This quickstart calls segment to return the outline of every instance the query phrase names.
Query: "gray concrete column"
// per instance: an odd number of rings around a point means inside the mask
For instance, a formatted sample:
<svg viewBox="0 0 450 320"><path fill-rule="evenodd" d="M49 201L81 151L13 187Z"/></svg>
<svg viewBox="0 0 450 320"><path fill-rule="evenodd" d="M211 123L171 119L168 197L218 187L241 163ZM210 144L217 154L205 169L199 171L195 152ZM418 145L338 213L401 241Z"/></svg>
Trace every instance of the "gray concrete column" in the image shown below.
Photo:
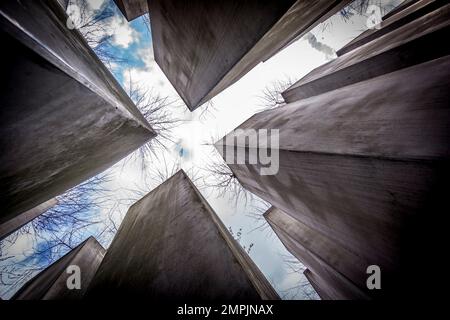
<svg viewBox="0 0 450 320"><path fill-rule="evenodd" d="M70 1L71 0L57 0L58 2L64 10L66 10Z"/></svg>
<svg viewBox="0 0 450 320"><path fill-rule="evenodd" d="M319 23L325 17L337 12L351 1L322 1L286 0L218 1L200 0L190 1L168 0L152 0L148 2L154 51L156 61L188 107L192 111L237 81L259 63L269 58L293 40L303 35Z"/></svg>
<svg viewBox="0 0 450 320"><path fill-rule="evenodd" d="M51 265L25 284L12 298L12 300L77 300L82 299L93 277L105 254L105 249L99 244L95 238L90 237L57 261ZM70 290L67 285L68 278L75 273L70 269L67 268L70 266L75 266L79 267L80 275L80 289L74 289Z"/></svg>
<svg viewBox="0 0 450 320"><path fill-rule="evenodd" d="M366 288L366 282L367 277L366 270L369 264L365 260L346 248L340 245L325 235L297 220L277 208L271 207L264 215L266 220L290 252L294 256L302 263L317 274L322 276L326 285L326 292L328 292L328 297L335 299L368 299L372 292Z"/></svg>
<svg viewBox="0 0 450 320"><path fill-rule="evenodd" d="M183 171L179 172L151 192L131 207L121 225L87 293L87 299L136 299L143 298L151 300L205 300L209 301L226 300L243 300L278 299L278 295L257 267L230 234L218 217Z"/></svg>
<svg viewBox="0 0 450 320"><path fill-rule="evenodd" d="M364 32L347 44L344 47L337 51L337 55L340 56L386 34L431 12L448 3L448 1L442 0L422 0L411 2L411 5L406 8L384 20L380 23L378 28L369 29Z"/></svg>
<svg viewBox="0 0 450 320"><path fill-rule="evenodd" d="M261 175L261 164L237 164L236 159L229 166L244 187L306 225L313 228L364 259L367 263L380 266L386 279L392 279L392 284L399 284L404 279L407 283L400 284L410 288L413 284L407 278L414 275L416 255L419 251L427 257L427 263L433 263L433 256L440 253L443 233L436 231L442 227L436 219L449 208L445 189L450 173L449 161L450 121L449 97L450 77L450 56L442 58L401 70L257 114L242 124L238 129L279 129L279 171L274 175ZM216 144L219 150L229 143L228 148L234 146L231 142L236 135L242 142L245 131L233 132ZM437 230L430 236L420 237L424 230ZM237 151L248 154L249 148L239 145ZM395 289L387 286L384 292Z"/></svg>
<svg viewBox="0 0 450 320"><path fill-rule="evenodd" d="M303 273L310 283L311 285L322 300L333 300L330 296L328 292L323 287L323 280L315 274L310 270L306 269Z"/></svg>
<svg viewBox="0 0 450 320"><path fill-rule="evenodd" d="M69 29L65 12L56 1L0 1L0 32L4 49L1 64L2 76L0 94L0 186L0 205L2 209L0 216L0 224L58 195L106 169L151 139L156 134L114 78L92 51L78 31Z"/></svg>
<svg viewBox="0 0 450 320"><path fill-rule="evenodd" d="M115 3L125 17L128 21L131 21L147 13L148 13L148 9L147 0L114 0Z"/></svg>
<svg viewBox="0 0 450 320"><path fill-rule="evenodd" d="M0 224L0 241L8 236L45 212L59 203L56 198L53 198L39 205L34 208L29 210L2 224Z"/></svg>
<svg viewBox="0 0 450 320"><path fill-rule="evenodd" d="M442 39L450 38L450 3L442 7L384 35L338 58L315 69L297 82L282 94L286 102L291 102L313 96L385 74L450 54L450 46L447 41L442 43Z"/></svg>
<svg viewBox="0 0 450 320"><path fill-rule="evenodd" d="M382 17L383 20L386 20L395 15L405 10L411 6L415 4L419 1L422 1L420 0L404 0L401 4L396 7L391 11Z"/></svg>

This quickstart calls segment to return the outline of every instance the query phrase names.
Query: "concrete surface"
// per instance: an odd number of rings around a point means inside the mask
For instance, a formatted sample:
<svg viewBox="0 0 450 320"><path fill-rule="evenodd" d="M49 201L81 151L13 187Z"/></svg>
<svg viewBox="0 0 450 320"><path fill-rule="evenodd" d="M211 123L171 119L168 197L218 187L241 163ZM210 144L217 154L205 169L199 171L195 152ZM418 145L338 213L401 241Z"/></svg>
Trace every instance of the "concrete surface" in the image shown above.
<svg viewBox="0 0 450 320"><path fill-rule="evenodd" d="M311 285L322 300L332 300L332 299L326 292L322 287L322 280L316 275L308 269L306 269L303 273Z"/></svg>
<svg viewBox="0 0 450 320"><path fill-rule="evenodd" d="M148 13L148 9L147 0L114 0L115 3L128 21L131 21L147 13Z"/></svg>
<svg viewBox="0 0 450 320"><path fill-rule="evenodd" d="M357 48L396 29L421 17L424 15L429 13L448 3L446 0L422 0L413 3L409 6L395 15L391 16L380 23L379 28L369 29L364 32L347 44L344 47L337 51L337 55L340 56Z"/></svg>
<svg viewBox="0 0 450 320"><path fill-rule="evenodd" d="M197 0L193 1L161 0L153 0L148 2L155 60L191 111L206 102L238 80L259 63L269 58L292 40L306 33L321 21L324 16L336 11L350 1L326 1L282 0L278 1L262 0L238 1L217 1Z"/></svg>
<svg viewBox="0 0 450 320"><path fill-rule="evenodd" d="M92 279L106 252L104 248L92 237L86 240L25 284L12 298L12 300L79 300L83 298L89 284ZM75 289L71 290L67 289L67 282L68 278L72 273L67 273L67 268L71 265L75 265L80 268L81 282L81 287L79 290Z"/></svg>
<svg viewBox="0 0 450 320"><path fill-rule="evenodd" d="M220 220L183 171L179 172L151 192L131 207L121 225L87 293L87 299L126 299L219 301L232 300L257 301L261 299L278 299L278 295L256 266L229 233Z"/></svg>
<svg viewBox="0 0 450 320"><path fill-rule="evenodd" d="M28 223L48 210L58 204L57 198L53 198L39 205L34 208L29 210L2 224L0 224L0 240L5 238Z"/></svg>
<svg viewBox="0 0 450 320"><path fill-rule="evenodd" d="M70 0L57 0L58 2L64 10L66 10L68 6Z"/></svg>
<svg viewBox="0 0 450 320"><path fill-rule="evenodd" d="M58 195L106 169L151 139L156 134L114 78L98 59L77 31L68 29L66 25L67 15L56 1L1 1L0 6L1 37L4 49L1 65L2 74L0 94L0 148L0 186L1 224L30 209Z"/></svg>
<svg viewBox="0 0 450 320"><path fill-rule="evenodd" d="M381 18L384 20L386 20L399 13L405 10L411 6L415 4L421 0L405 0L399 5Z"/></svg>
<svg viewBox="0 0 450 320"><path fill-rule="evenodd" d="M411 287L407 277L412 275L418 251L428 263L433 264L433 255L440 253L443 233L438 232L440 225L435 223L437 217L448 209L445 192L449 171L450 112L449 108L450 66L450 56L435 60L293 103L255 115L241 125L238 129L280 129L280 171L274 176L260 176L260 165L247 165L228 164L244 187L306 225L324 234L338 244L358 255L369 263L379 265L382 269L386 285L384 293ZM437 231L425 239L419 236L423 229ZM215 144L217 148L226 143L224 139Z"/></svg>
<svg viewBox="0 0 450 320"><path fill-rule="evenodd" d="M366 270L368 264L357 255L332 240L325 235L295 219L277 208L271 207L264 215L265 219L292 255L296 257L299 261L324 279L321 286L323 291L328 292L327 297L340 300L345 299L368 299L372 293L366 287L366 281L367 277Z"/></svg>
<svg viewBox="0 0 450 320"><path fill-rule="evenodd" d="M323 93L388 73L450 54L450 43L442 40L450 37L450 3L440 8L386 34L341 56L336 59L317 68L298 81L284 92L282 94L286 102L291 102Z"/></svg>

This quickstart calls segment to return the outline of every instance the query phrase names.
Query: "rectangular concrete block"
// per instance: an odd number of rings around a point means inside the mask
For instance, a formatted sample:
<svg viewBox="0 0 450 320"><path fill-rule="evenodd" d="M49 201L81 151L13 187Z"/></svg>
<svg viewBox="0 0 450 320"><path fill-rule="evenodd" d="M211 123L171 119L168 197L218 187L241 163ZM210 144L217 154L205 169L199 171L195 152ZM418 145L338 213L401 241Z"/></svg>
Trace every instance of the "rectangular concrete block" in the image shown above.
<svg viewBox="0 0 450 320"><path fill-rule="evenodd" d="M416 1L406 8L397 14L391 16L381 22L377 28L369 29L364 32L347 44L344 47L337 51L337 55L340 56L357 48L386 34L431 12L448 3L448 1L442 0L423 0L419 1Z"/></svg>
<svg viewBox="0 0 450 320"><path fill-rule="evenodd" d="M114 1L122 13L128 21L131 21L143 15L148 13L148 9L147 0L114 0Z"/></svg>
<svg viewBox="0 0 450 320"><path fill-rule="evenodd" d="M79 32L68 27L66 14L57 1L2 1L0 5L0 32L4 50L1 63L2 76L0 94L0 183L1 187L0 204L2 209L0 224L58 195L106 169L151 139L155 134L145 119L114 78L89 47Z"/></svg>
<svg viewBox="0 0 450 320"><path fill-rule="evenodd" d="M433 218L448 209L445 192L447 180L450 176L449 156L450 126L449 92L450 82L450 56L442 58L391 73L255 115L241 125L238 129L279 129L279 171L274 175L261 176L260 172L261 164L243 164L229 163L230 168L244 187L304 224L322 233L341 246L360 256L367 264L380 266L385 280L385 293L412 288L407 276L414 276L414 264L418 250L432 263L432 256L442 250L440 237L443 233L437 232L425 239L419 236L424 228L428 230L441 229ZM215 145L220 150L234 136L243 134L233 132ZM237 150L248 155L249 149L239 144Z"/></svg>
<svg viewBox="0 0 450 320"><path fill-rule="evenodd" d="M293 218L279 209L272 207L264 215L266 220L293 256L317 274L322 275L322 279L326 282L328 295L336 299L367 299L374 293L367 290L366 283L367 276L366 271L369 264L362 258L355 254L318 231ZM329 292L333 292L332 296Z"/></svg>
<svg viewBox="0 0 450 320"><path fill-rule="evenodd" d="M386 20L399 13L402 12L407 9L411 6L415 4L421 0L404 0L403 2L388 13L381 18L384 20Z"/></svg>
<svg viewBox="0 0 450 320"><path fill-rule="evenodd" d="M323 17L339 10L350 1L316 1L292 0L270 1L266 0L236 1L219 1L197 0L193 1L163 0L148 1L154 51L156 61L188 107L192 111L237 81L259 63L266 60L290 42L304 34L322 21Z"/></svg>
<svg viewBox="0 0 450 320"><path fill-rule="evenodd" d="M207 301L228 300L242 300L257 301L261 299L278 299L278 295L257 267L230 234L218 217L183 171L179 172L132 206L129 210L116 235L87 293L87 299L136 299L163 300L203 300Z"/></svg>
<svg viewBox="0 0 450 320"><path fill-rule="evenodd" d="M53 198L39 205L34 208L29 210L2 224L0 224L0 240L5 238L19 229L51 208L58 204L57 198Z"/></svg>
<svg viewBox="0 0 450 320"><path fill-rule="evenodd" d="M333 300L327 291L326 285L324 289L324 287L323 280L318 276L308 269L306 269L303 273L311 285L322 300Z"/></svg>
<svg viewBox="0 0 450 320"><path fill-rule="evenodd" d="M99 244L95 238L90 237L57 261L51 265L25 284L12 298L12 300L78 300L82 299L93 277L105 254L105 249ZM71 284L69 277L75 273L68 266L75 266L79 267L80 275L80 289L74 289L70 290L67 285L68 279Z"/></svg>
<svg viewBox="0 0 450 320"><path fill-rule="evenodd" d="M300 99L304 99L366 80L444 56L450 54L450 44L446 42L441 43L441 39L450 38L450 3L433 11L367 43L341 56L336 59L317 68L312 71L289 88L282 94L286 102L293 102Z"/></svg>

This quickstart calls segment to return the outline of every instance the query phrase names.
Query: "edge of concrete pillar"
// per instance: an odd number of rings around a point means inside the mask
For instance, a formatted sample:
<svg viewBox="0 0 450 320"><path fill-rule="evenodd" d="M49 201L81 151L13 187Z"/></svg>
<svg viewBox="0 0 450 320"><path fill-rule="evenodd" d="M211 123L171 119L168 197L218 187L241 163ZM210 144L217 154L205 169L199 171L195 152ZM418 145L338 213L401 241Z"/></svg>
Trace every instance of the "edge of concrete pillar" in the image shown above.
<svg viewBox="0 0 450 320"><path fill-rule="evenodd" d="M114 0L115 3L127 20L129 22L147 13L148 13L148 0Z"/></svg>
<svg viewBox="0 0 450 320"><path fill-rule="evenodd" d="M317 275L314 274L311 270L307 269L305 269L305 271L303 273L313 288L322 300L332 300L332 298L322 289L318 280L317 278L316 280Z"/></svg>
<svg viewBox="0 0 450 320"><path fill-rule="evenodd" d="M112 118L115 126L108 127L109 138L119 136L115 133L121 130L128 130L131 139L122 143L122 147L107 152L108 146L104 143L103 153L112 153L111 157L103 157L101 162L95 158L100 152L85 152L83 157L62 158L64 153L56 154L57 148L64 150L69 148L60 141L55 139L53 155L40 163L47 171L44 177L33 177L33 183L25 180L30 177L24 176L23 185L34 185L38 181L46 184L42 192L29 192L34 197L23 197L16 185L24 170L20 168L14 172L7 171L11 186L7 186L15 192L12 197L4 197L6 211L1 217L0 221L5 221L58 195L106 169L155 136L155 132L113 76L94 53L78 30L70 30L67 24L68 18L64 10L56 0L49 1L3 1L0 5L0 23L2 31L11 43L17 44L16 49L23 52L22 60L29 56L38 61L35 72L46 72L47 78L54 74L56 79L67 78L66 89L75 95L79 92L85 95L90 94L95 98L92 118L84 118L96 124L91 126L92 131L100 131ZM88 138L87 129L80 134L83 140L77 147L85 150L99 141ZM48 97L49 107L40 111L47 113L50 106L56 105L63 95L62 91ZM72 125L76 128L82 127L76 121L59 123L59 128L68 135ZM26 150L14 150L14 155L25 159ZM3 129L10 134L20 129L5 126ZM35 134L47 133L46 127L38 127ZM104 118L95 118L100 112L104 108ZM110 142L117 146L121 143L117 139ZM24 96L25 103L31 103L29 97ZM4 163L8 160L7 153L4 153ZM46 135L47 139L45 143L52 139L51 135ZM20 134L23 140L29 136ZM24 76L25 70L17 77ZM23 86L32 86L24 82ZM68 110L67 100L64 106ZM28 116L24 121L31 121ZM65 170L61 170L62 162ZM48 170L54 170L49 175ZM90 162L94 165L85 165ZM27 167L28 172L33 171ZM96 135L101 140L102 136ZM46 160L50 163L43 164ZM79 103L72 99L73 103ZM21 91L20 85L17 90ZM13 165L11 161L9 168Z"/></svg>
<svg viewBox="0 0 450 320"><path fill-rule="evenodd" d="M91 236L69 252L46 268L23 285L13 296L10 300L77 300L82 299L90 283L104 256L106 251L95 238ZM66 273L67 267L73 264L79 266L81 273L81 289L68 290L66 282L70 274Z"/></svg>
<svg viewBox="0 0 450 320"><path fill-rule="evenodd" d="M185 170L181 170L200 200L211 216L214 222L218 228L220 233L226 242L236 258L242 266L247 275L263 300L279 300L280 298L278 294L261 271L248 255L231 235L228 231L226 227L210 205L197 188L184 171Z"/></svg>
<svg viewBox="0 0 450 320"><path fill-rule="evenodd" d="M349 52L394 30L421 17L422 16L431 12L446 4L446 2L441 0L426 0L424 1L418 1L396 15L382 21L379 25L379 29L376 28L367 30L362 33L336 52L339 57Z"/></svg>
<svg viewBox="0 0 450 320"><path fill-rule="evenodd" d="M188 84L193 82L189 74L185 75L189 82L178 78L179 72L176 72L176 68L169 68L167 49L161 47L162 41L161 21L157 21L158 14L153 13L157 18L152 18L152 12L157 12L157 8L152 8L153 1L149 2L150 21L152 24L153 44L155 55L155 59L173 86L190 110L193 111L236 82L261 62L267 60L282 48L314 27L332 12L335 12L351 0L335 0L331 2L319 2L312 4L308 1L298 0L288 6L274 23L267 27L263 34L250 37L253 45L235 50L240 53L230 57L225 57L230 65L229 69L216 71L210 81L202 82L204 89L200 92L197 88L195 95L191 91ZM189 60L185 64L192 68ZM196 58L199 59L200 54L195 54ZM198 76L198 81L204 79ZM171 65L177 62L172 60Z"/></svg>
<svg viewBox="0 0 450 320"><path fill-rule="evenodd" d="M229 233L219 218L183 170L180 170L160 185L130 207L97 273L88 290L86 298L91 300L102 299L106 296L138 299L143 298L159 299L208 300L218 297L225 299L235 299L278 300L279 296L258 268ZM192 238L193 234L188 234L189 248L177 245L178 238L183 239L183 226L189 221L199 227L194 232L199 232L227 251L222 253L225 262L230 262L229 266L220 265L220 270L212 269L217 262L206 264L205 260L220 252L215 248L207 246L199 252L187 252L198 239ZM128 251L124 238L134 242L140 236L132 228L138 228L142 232L151 232L138 225L154 226L154 223L162 223L162 235L154 235L147 243L133 247L134 252L123 265L117 266L116 259L121 259L120 255ZM172 263L170 257L159 253L156 258L153 250L161 251L160 241L169 241L167 249L175 254L174 250L184 250L176 254L181 256ZM191 273L186 275L177 271L178 263L187 259L193 263ZM165 268L170 268L170 272L163 276L156 270L165 261ZM140 257L155 256L155 263L149 266ZM225 274L229 274L229 278L237 279L244 282L227 285ZM150 214L155 211L176 210L159 217ZM144 278L148 281L147 287L138 287ZM148 252L137 254L136 250L149 250ZM206 271L206 275L196 274L200 270ZM170 273L178 275L178 279L171 278ZM127 237L130 232L137 235L132 238ZM177 228L170 228L169 223L173 223ZM115 284L119 281L123 283L121 287ZM168 214L170 221L163 220ZM214 286L214 280L221 282ZM119 294L113 290L121 290ZM139 274L141 276L129 276Z"/></svg>
<svg viewBox="0 0 450 320"><path fill-rule="evenodd" d="M442 57L449 54L449 46L433 46L432 44L449 34L450 3L431 12L369 42L313 70L282 93L284 100L288 103L303 99L305 99L379 76Z"/></svg>
<svg viewBox="0 0 450 320"><path fill-rule="evenodd" d="M289 252L300 261L303 265L312 270L323 280L321 287L323 290L327 289L327 296L339 300L367 300L371 297L353 282L345 275L340 270L336 270L335 265L325 260L323 256L312 250L312 246L307 244L308 240L295 238L286 230L273 221L270 216L275 210L293 221L294 219L279 209L272 206L264 215L267 222ZM332 245L332 240L328 238L312 228L300 222L297 222L311 231L316 233L317 237L309 240L317 245L327 243ZM339 245L335 245L334 248L330 248L328 256L336 252L341 254L340 258L346 255L351 256L345 249ZM334 264L340 264L338 257L334 257ZM350 261L344 261L344 265L348 266Z"/></svg>
<svg viewBox="0 0 450 320"><path fill-rule="evenodd" d="M57 0L58 2L64 10L66 10L68 6L70 0Z"/></svg>
<svg viewBox="0 0 450 320"><path fill-rule="evenodd" d="M330 17L348 4L354 0L336 0L332 2L328 8L309 23L300 27L290 28L288 27L296 21L302 21L301 15L308 10L304 8L303 0L298 0L293 5L267 33L262 38L258 40L252 48L247 52L244 55L211 90L206 96L202 98L195 108L190 108L192 112L198 107L212 99L215 96L239 80L249 72L261 62L265 62L291 44L302 37L316 26ZM274 44L270 40L276 37L288 31L288 35L284 40ZM257 59L251 62L255 55ZM308 2L305 6L309 6ZM261 52L267 52L264 54Z"/></svg>
<svg viewBox="0 0 450 320"><path fill-rule="evenodd" d="M405 0L388 13L383 16L382 19L385 20L401 12L411 6L420 1L421 0Z"/></svg>
<svg viewBox="0 0 450 320"><path fill-rule="evenodd" d="M13 233L22 227L50 209L58 204L58 200L55 198L53 198L31 209L20 214L12 219L0 224L0 241Z"/></svg>

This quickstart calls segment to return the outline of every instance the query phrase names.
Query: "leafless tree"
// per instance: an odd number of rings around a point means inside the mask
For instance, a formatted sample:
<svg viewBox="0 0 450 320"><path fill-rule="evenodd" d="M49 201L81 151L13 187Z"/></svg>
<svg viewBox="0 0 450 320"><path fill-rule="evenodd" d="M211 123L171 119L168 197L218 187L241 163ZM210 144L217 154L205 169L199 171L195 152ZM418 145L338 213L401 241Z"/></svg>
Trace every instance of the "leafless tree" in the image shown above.
<svg viewBox="0 0 450 320"><path fill-rule="evenodd" d="M249 255L250 255L252 248L253 250L254 244L252 241L247 248L247 246L241 243L243 233L242 228L239 228L239 229L235 234L231 226L228 229L229 232L232 236L238 243L240 245L241 245L245 252Z"/></svg>
<svg viewBox="0 0 450 320"><path fill-rule="evenodd" d="M283 290L283 294L282 299L298 299L299 297L306 298L310 300L315 300L319 299L317 294L303 273L307 268L294 257L290 255L282 255L282 258L290 274L294 273L300 275L300 281L291 287Z"/></svg>
<svg viewBox="0 0 450 320"><path fill-rule="evenodd" d="M113 28L111 24L112 19L117 13L117 8L113 5L108 4L104 5L98 10L92 10L88 0L69 0L68 13L70 17L75 20L75 26L82 35L101 61L111 70L113 63L127 63L128 60L116 54L111 49L113 46L111 42L113 35ZM76 12L71 12L70 9L76 9Z"/></svg>
<svg viewBox="0 0 450 320"><path fill-rule="evenodd" d="M243 187L228 165L220 158L216 156L211 156L209 161L202 170L205 172L203 182L205 187L212 188L217 191L218 196L223 198L227 193L236 204L240 201L244 201L246 203L253 199L253 195Z"/></svg>
<svg viewBox="0 0 450 320"><path fill-rule="evenodd" d="M6 292L13 292L39 271L55 261L86 239L88 234L92 232L96 226L102 222L97 213L104 203L108 202L108 195L104 185L110 178L109 173L103 173L82 183L57 197L57 204L39 216L17 231L0 242L0 281L2 285L7 286ZM26 255L22 260L18 261L14 255L8 254L6 247L15 243L21 237L31 237L32 248L28 248L31 253Z"/></svg>
<svg viewBox="0 0 450 320"><path fill-rule="evenodd" d="M282 93L294 84L295 80L291 78L284 78L286 79L274 81L265 87L260 97L261 103L263 110L267 110L279 107L284 106L286 103L283 97L282 98Z"/></svg>
<svg viewBox="0 0 450 320"><path fill-rule="evenodd" d="M173 139L172 130L183 122L174 117L171 108L175 106L177 100L164 96L152 89L148 89L132 80L130 74L126 88L130 97L154 130L157 136L144 145L131 155L131 159L140 161L143 174L148 171L147 161L153 157L158 157L159 150L167 150L167 145L175 143Z"/></svg>

